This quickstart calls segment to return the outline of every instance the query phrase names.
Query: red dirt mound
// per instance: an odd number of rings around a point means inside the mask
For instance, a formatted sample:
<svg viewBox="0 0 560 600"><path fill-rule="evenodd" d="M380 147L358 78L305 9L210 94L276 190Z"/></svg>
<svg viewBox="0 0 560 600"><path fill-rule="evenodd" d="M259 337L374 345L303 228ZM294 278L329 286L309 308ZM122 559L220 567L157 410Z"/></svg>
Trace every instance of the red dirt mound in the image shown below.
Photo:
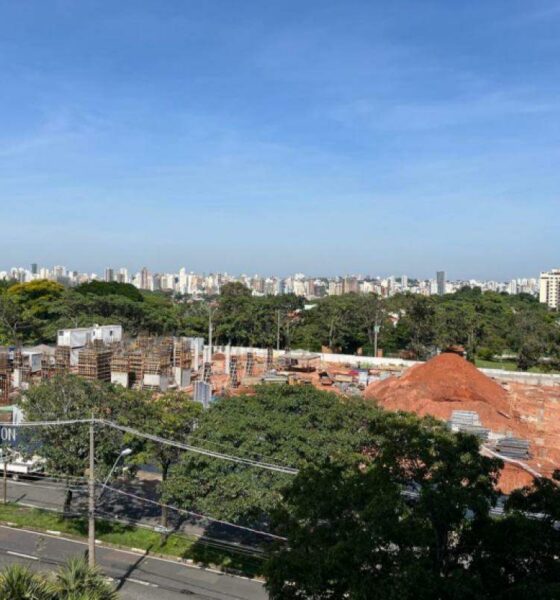
<svg viewBox="0 0 560 600"><path fill-rule="evenodd" d="M399 378L393 377L371 384L365 392L365 397L376 401L383 407L390 410L402 410L422 415L430 415L443 419L449 419L453 410L465 410L477 412L483 426L501 433L511 432L519 434L524 433L525 426L512 417L509 405L508 394L500 385L483 374L473 365L456 354L444 353L423 364L412 367Z"/></svg>

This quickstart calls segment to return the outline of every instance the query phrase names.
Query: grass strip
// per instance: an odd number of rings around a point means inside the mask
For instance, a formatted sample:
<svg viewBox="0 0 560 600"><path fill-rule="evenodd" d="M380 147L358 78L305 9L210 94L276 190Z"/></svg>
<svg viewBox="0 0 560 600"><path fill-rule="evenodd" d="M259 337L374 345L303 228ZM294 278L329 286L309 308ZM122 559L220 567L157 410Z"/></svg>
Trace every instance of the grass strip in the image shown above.
<svg viewBox="0 0 560 600"><path fill-rule="evenodd" d="M165 536L150 529L96 518L96 539L106 543L128 548L142 549L150 553L191 560L200 565L220 568L226 571L234 571L250 577L258 576L262 573L263 561L258 558L239 553L232 549L216 548L197 538L183 534L173 533ZM24 507L10 503L5 505L0 504L0 521L20 527L42 531L57 531L65 535L80 538L87 538L87 519L79 517L65 517L57 513L33 508Z"/></svg>

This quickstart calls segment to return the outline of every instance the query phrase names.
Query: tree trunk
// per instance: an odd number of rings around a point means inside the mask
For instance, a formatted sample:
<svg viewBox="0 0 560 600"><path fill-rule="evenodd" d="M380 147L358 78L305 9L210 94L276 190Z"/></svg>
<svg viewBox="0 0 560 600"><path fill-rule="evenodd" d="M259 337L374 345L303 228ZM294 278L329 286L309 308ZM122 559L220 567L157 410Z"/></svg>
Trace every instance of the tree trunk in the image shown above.
<svg viewBox="0 0 560 600"><path fill-rule="evenodd" d="M162 465L162 477L161 492L160 496L163 497L163 495L168 474L168 465ZM161 519L161 525L163 528L167 528L168 522L168 510L167 506L162 506Z"/></svg>
<svg viewBox="0 0 560 600"><path fill-rule="evenodd" d="M70 512L71 505L73 497L73 492L68 481L67 480L66 487L66 493L65 497L63 510L64 514L66 514Z"/></svg>

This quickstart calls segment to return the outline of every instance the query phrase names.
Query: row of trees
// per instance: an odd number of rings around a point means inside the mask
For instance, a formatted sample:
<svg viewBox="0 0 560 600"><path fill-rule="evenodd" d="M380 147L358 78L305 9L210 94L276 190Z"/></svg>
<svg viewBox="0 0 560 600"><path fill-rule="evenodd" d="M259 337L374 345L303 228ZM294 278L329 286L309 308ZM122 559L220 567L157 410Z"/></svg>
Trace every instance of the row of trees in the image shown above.
<svg viewBox="0 0 560 600"><path fill-rule="evenodd" d="M296 467L300 474L294 477L184 452L178 452L99 431L98 468L112 464L123 445L137 444L135 451L140 459L158 460L166 479L161 493L166 503L239 524L268 530L288 540L269 549L266 573L272 599L403 599L557 598L560 593L560 530L560 493L557 480L536 480L533 486L509 496L503 517L493 518L490 511L497 505L501 461L480 455L477 437L450 432L443 422L403 413L388 413L371 404L306 387L259 387L255 394L221 398L204 412L184 395L174 394L155 401L141 394L67 377L32 387L24 404L29 419L87 417L94 408L106 418L223 453ZM87 467L87 430L56 428L39 430L36 438L52 472L82 475Z"/></svg>
<svg viewBox="0 0 560 600"><path fill-rule="evenodd" d="M209 315L212 311L214 324L214 341L218 343L262 347L275 346L304 348L316 351L325 346L336 352L354 353L361 349L366 354L373 354L377 328L379 332L378 346L390 355L404 353L412 358L424 359L437 349L455 345L464 346L469 359L488 359L508 351L516 356L519 368L525 370L537 364L544 357L548 357L552 364L560 362L560 330L557 314L550 311L533 297L523 294L515 296L466 288L455 294L437 297L402 294L386 299L373 295L348 294L324 298L307 305L303 299L292 295L256 297L239 282L224 285L220 296L203 301L174 300L171 296L159 293L141 292L128 284L93 282L70 290L48 280L0 287L0 343L53 342L60 328L112 322L121 323L130 336L141 333L207 336Z"/></svg>
<svg viewBox="0 0 560 600"><path fill-rule="evenodd" d="M39 385L34 386L20 399L20 405L28 421L42 421L84 419L92 415L178 441L186 441L193 430L202 411L201 405L190 400L187 395L175 392L154 398L149 393L96 382L91 382L74 375L56 377ZM20 432L19 443L23 451L36 451L47 460L46 467L49 473L58 475L66 480L65 514L71 511L73 482L76 478L84 475L89 459L88 432L87 425L77 423L61 427L47 427ZM179 460L180 452L176 448L145 441L105 427L98 427L96 431L96 467L98 478L103 479L107 474L124 447L132 448L132 467L150 462L157 464L162 474L162 491L165 486L170 467ZM167 513L162 514L163 525L167 525Z"/></svg>
<svg viewBox="0 0 560 600"><path fill-rule="evenodd" d="M318 351L325 346L336 352L354 353L361 349L366 355L374 352L375 330L379 329L378 346L388 354L406 353L412 358L425 359L437 350L458 344L464 347L469 359L481 358L489 360L507 351L517 355L518 368L525 370L536 365L545 356L560 362L560 330L558 314L550 311L534 297L524 294L514 296L468 288L442 297L426 297L402 293L385 300L373 294L349 294L324 298L306 306L302 299L290 296L260 298L251 296L249 291L240 284L229 284L223 287L215 318L217 339L224 343L261 346L274 345L280 324L281 345Z"/></svg>

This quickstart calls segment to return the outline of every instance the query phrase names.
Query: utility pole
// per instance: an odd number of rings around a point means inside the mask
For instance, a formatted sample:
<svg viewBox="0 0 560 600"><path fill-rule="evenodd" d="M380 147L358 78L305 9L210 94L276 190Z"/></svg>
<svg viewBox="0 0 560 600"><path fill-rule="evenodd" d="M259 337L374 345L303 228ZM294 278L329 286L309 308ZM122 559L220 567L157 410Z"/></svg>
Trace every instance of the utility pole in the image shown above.
<svg viewBox="0 0 560 600"><path fill-rule="evenodd" d="M378 325L376 320L376 323L374 327L374 357L377 357L378 351L378 335L380 330L380 326Z"/></svg>
<svg viewBox="0 0 560 600"><path fill-rule="evenodd" d="M281 312L278 308L277 313L277 351L281 350L280 349L280 316Z"/></svg>
<svg viewBox="0 0 560 600"><path fill-rule="evenodd" d="M3 475L3 505L7 504L7 483L8 485L7 478L7 454L4 449L3 452L3 466L4 470Z"/></svg>
<svg viewBox="0 0 560 600"><path fill-rule="evenodd" d="M94 418L92 413L89 429L90 446L89 453L89 474L88 485L89 495L88 518L88 563L91 568L94 568L96 563L95 556L95 464L94 453L95 449L94 432Z"/></svg>
<svg viewBox="0 0 560 600"><path fill-rule="evenodd" d="M209 332L208 336L209 342L209 362L213 361L212 360L212 356L213 332L212 313L212 309L210 307L209 312Z"/></svg>

